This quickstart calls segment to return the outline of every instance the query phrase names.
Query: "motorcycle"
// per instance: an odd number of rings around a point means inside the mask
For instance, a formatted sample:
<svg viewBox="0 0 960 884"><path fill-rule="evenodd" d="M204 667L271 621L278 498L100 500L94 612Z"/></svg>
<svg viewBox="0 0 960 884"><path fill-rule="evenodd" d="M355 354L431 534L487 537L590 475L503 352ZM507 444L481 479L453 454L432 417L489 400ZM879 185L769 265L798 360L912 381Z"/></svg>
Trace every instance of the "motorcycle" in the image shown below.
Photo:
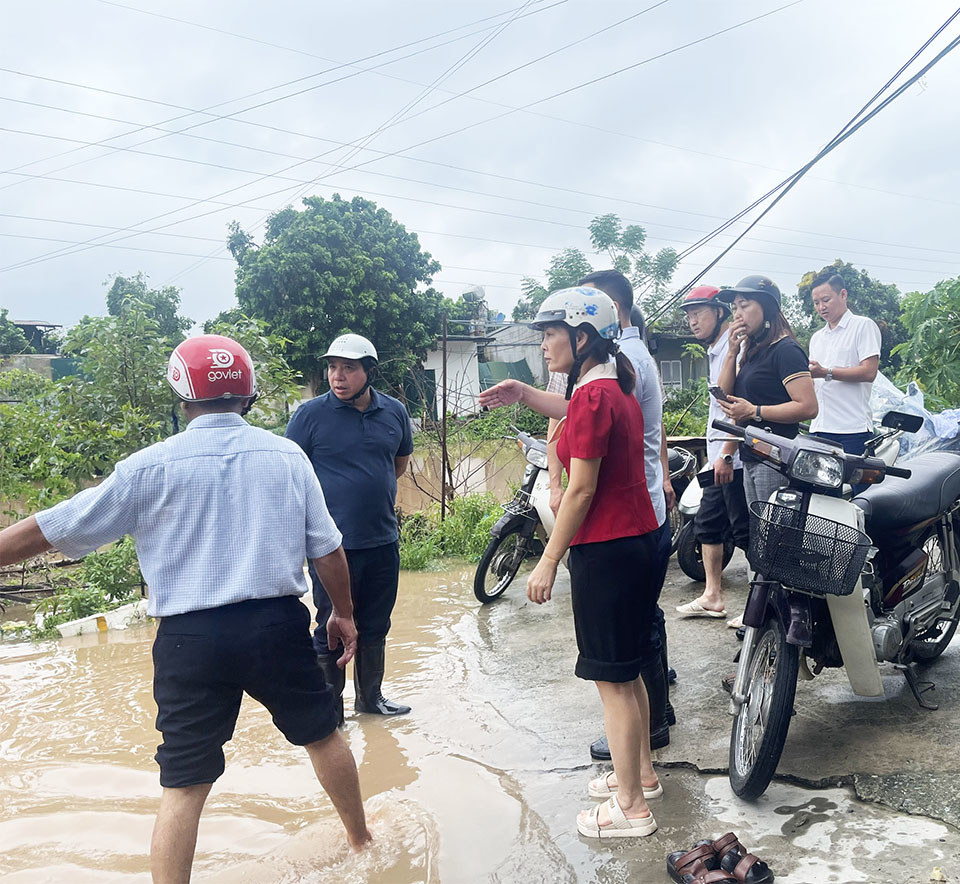
<svg viewBox="0 0 960 884"><path fill-rule="evenodd" d="M736 795L751 800L764 793L778 766L793 712L798 672L811 679L827 667L844 667L853 692L859 696L883 697L879 665L885 661L902 671L920 707L936 709L923 695L935 686L920 679L920 667L936 659L949 646L960 620L960 456L952 452L933 452L913 458L908 469L892 466L874 455L846 455L838 446L815 436L781 437L753 426L743 427L716 420L712 426L741 440L741 448L787 477L789 485L751 506L751 535L748 559L755 571L743 616L745 634L731 695L732 728L729 753L729 780ZM917 432L921 419L892 411L882 425L895 431ZM869 487L853 498L842 496L843 483Z"/></svg>
<svg viewBox="0 0 960 884"><path fill-rule="evenodd" d="M672 552L676 554L679 567L692 580L705 583L705 572L700 544L694 533L694 521L702 500L702 488L699 482L693 481L684 486L684 491L677 491L678 502L675 510L671 512L671 524L673 529ZM904 430L899 427L881 429L866 443L864 453L881 458L889 465L895 464L900 452L899 438ZM732 537L724 537L722 568L726 568L732 557L735 547ZM843 490L845 496L852 496L852 486L846 485ZM713 469L709 463L703 470Z"/></svg>
<svg viewBox="0 0 960 884"><path fill-rule="evenodd" d="M488 604L500 597L514 580L525 563L541 555L555 524L555 516L549 504L550 498L549 478L545 442L511 427L516 434L516 442L527 461L523 479L513 499L504 505L504 514L491 529L491 539L479 562L474 580L474 594L481 603ZM676 491L679 496L696 470L696 460L693 454L681 447L668 450L668 468ZM566 553L561 561L566 564Z"/></svg>
<svg viewBox="0 0 960 884"><path fill-rule="evenodd" d="M512 582L526 561L540 556L556 520L549 504L550 494L546 442L510 427L516 434L516 442L527 461L522 481L513 499L503 506L504 513L491 529L491 539L479 562L474 580L474 594L481 603L488 604L500 597Z"/></svg>

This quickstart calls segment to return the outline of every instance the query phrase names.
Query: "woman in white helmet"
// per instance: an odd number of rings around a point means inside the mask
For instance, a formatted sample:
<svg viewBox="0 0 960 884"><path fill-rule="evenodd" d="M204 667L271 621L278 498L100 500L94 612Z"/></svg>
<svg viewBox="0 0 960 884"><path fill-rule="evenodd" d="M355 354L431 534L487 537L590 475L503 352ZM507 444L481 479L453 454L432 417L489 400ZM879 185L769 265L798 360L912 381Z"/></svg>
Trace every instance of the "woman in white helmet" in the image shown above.
<svg viewBox="0 0 960 884"><path fill-rule="evenodd" d="M646 836L656 831L657 824L645 801L663 794L649 754L649 701L640 674L640 665L655 609L654 564L658 557L655 535L658 524L647 488L643 460L634 455L643 438L642 410L632 394L636 379L632 365L614 342L619 328L616 307L608 295L590 286L557 291L546 298L532 325L543 332L542 347L549 370L569 374L567 415L551 440L570 480L557 515L556 525L542 557L528 581L528 597L538 605L550 599L559 561L569 546L572 603L579 656L575 667L578 677L597 682L615 772L590 782L589 796L609 800L578 815L577 826L580 834L601 839Z"/></svg>

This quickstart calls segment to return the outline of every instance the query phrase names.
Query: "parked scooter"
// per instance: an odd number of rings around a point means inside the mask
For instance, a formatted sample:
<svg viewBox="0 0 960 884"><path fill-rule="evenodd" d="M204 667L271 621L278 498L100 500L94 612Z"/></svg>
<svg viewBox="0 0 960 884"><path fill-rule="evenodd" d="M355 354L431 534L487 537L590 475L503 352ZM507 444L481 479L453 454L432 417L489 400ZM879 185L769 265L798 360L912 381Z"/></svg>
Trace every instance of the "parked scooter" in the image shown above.
<svg viewBox="0 0 960 884"><path fill-rule="evenodd" d="M523 479L513 499L504 505L504 514L491 529L491 539L479 562L474 581L474 592L477 599L484 604L494 601L502 595L517 575L526 561L540 556L556 520L549 504L550 491L547 465L546 442L510 427L516 434L516 442L527 461Z"/></svg>
<svg viewBox="0 0 960 884"><path fill-rule="evenodd" d="M517 435L516 441L527 462L522 482L513 499L504 505L504 514L491 529L491 539L479 562L474 581L474 594L481 603L490 603L502 595L525 565L541 555L555 524L555 516L549 505L550 493L545 442L511 427ZM669 448L668 453L668 468L676 493L680 496L695 473L696 460L693 454L682 448ZM562 560L566 564L566 553Z"/></svg>
<svg viewBox="0 0 960 884"><path fill-rule="evenodd" d="M802 435L790 440L749 425L746 429L717 420L712 426L742 440L742 447L788 478L789 486L752 505L749 561L757 573L751 584L744 616L745 634L731 699L734 717L729 754L729 778L735 794L751 800L762 794L776 771L794 709L797 674L812 661L814 676L827 667L844 667L855 695L883 697L879 664L887 661L902 671L920 706L935 709L923 696L934 684L920 679L918 667L935 660L950 644L960 620L960 455L939 451L915 457L907 469L891 466L878 457L848 455L824 439ZM883 419L884 428L915 433L921 422L916 416L892 412ZM851 500L836 495L844 484L872 486Z"/></svg>
<svg viewBox="0 0 960 884"><path fill-rule="evenodd" d="M705 582L705 574L701 546L694 533L694 520L702 501L702 488L698 480L688 483L682 493L678 492L678 501L675 511L671 514L673 531L672 552L676 553L678 565L687 577L698 582ZM881 428L866 444L864 451L866 455L879 457L889 465L895 464L900 452L899 438L903 431L902 426ZM731 537L724 537L722 568L726 568L732 557L735 547ZM852 486L844 485L843 496L852 497ZM707 464L702 471L710 471L713 465Z"/></svg>

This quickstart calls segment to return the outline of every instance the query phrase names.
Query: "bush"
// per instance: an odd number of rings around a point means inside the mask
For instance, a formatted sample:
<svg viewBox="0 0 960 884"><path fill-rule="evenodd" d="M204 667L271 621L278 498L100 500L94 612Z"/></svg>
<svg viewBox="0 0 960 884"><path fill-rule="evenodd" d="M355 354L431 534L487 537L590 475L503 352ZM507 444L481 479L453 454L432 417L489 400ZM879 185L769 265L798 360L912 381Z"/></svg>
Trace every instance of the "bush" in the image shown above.
<svg viewBox="0 0 960 884"><path fill-rule="evenodd" d="M510 425L516 426L521 431L537 436L543 436L547 433L548 419L524 406L518 405L494 409L470 420L462 428L463 434L469 438L483 440L496 440L515 435Z"/></svg>
<svg viewBox="0 0 960 884"><path fill-rule="evenodd" d="M490 539L490 529L503 512L499 501L492 493L466 495L456 498L449 504L445 520L441 524L439 504L433 504L426 511L401 518L400 525L400 550L401 568L408 570L425 570L438 566L438 560L448 557L478 561Z"/></svg>
<svg viewBox="0 0 960 884"><path fill-rule="evenodd" d="M33 629L34 638L55 638L60 635L55 626L66 622L117 608L132 601L136 596L142 580L132 538L125 537L108 549L85 557L69 579L70 584L37 604L34 611L43 614L42 626Z"/></svg>
<svg viewBox="0 0 960 884"><path fill-rule="evenodd" d="M705 380L701 378L693 384L678 390L671 391L666 397L663 407L663 425L667 436L705 436L709 405L709 394Z"/></svg>

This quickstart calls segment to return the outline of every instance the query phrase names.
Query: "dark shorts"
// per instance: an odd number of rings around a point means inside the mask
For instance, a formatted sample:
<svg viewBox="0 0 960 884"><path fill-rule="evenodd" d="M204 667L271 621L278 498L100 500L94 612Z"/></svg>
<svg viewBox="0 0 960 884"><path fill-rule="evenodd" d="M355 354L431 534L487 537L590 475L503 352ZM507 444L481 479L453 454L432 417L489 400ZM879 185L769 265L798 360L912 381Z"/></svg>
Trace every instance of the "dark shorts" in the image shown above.
<svg viewBox="0 0 960 884"><path fill-rule="evenodd" d="M266 707L288 742L303 746L327 737L336 729L339 716L316 659L310 635L310 613L295 595L287 597L252 601L162 618L153 648L155 698L158 709L156 726L164 738L155 756L160 768L160 782L163 787L183 787L214 782L224 771L223 745L232 738L244 691Z"/></svg>
<svg viewBox="0 0 960 884"><path fill-rule="evenodd" d="M661 560L658 550L658 535L656 531L642 536L571 546L569 564L574 622L579 653L575 673L580 678L593 681L628 682L638 678L643 660L649 656L656 603L656 586Z"/></svg>
<svg viewBox="0 0 960 884"><path fill-rule="evenodd" d="M736 546L746 550L749 544L750 526L749 513L744 492L743 469L736 469L732 482L723 485L713 484L703 489L701 503L694 520L694 533L700 544L721 545L728 534L732 537Z"/></svg>

